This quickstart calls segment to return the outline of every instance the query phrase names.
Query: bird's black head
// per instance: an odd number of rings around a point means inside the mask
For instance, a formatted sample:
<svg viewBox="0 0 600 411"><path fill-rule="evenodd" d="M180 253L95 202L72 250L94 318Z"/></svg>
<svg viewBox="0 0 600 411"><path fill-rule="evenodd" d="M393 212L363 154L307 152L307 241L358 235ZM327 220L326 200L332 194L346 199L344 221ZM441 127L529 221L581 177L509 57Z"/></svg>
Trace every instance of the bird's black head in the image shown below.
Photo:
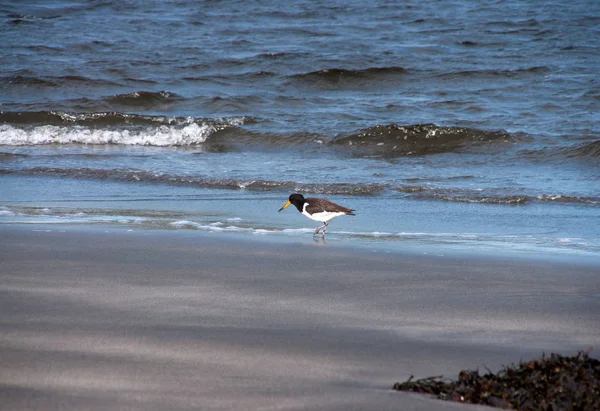
<svg viewBox="0 0 600 411"><path fill-rule="evenodd" d="M278 210L281 211L288 207L288 206L293 205L302 213L302 209L305 202L303 195L295 193L295 194L290 195L287 203Z"/></svg>
<svg viewBox="0 0 600 411"><path fill-rule="evenodd" d="M294 193L289 196L289 202L297 206L298 205L303 205L305 201L305 199L302 194L300 194Z"/></svg>

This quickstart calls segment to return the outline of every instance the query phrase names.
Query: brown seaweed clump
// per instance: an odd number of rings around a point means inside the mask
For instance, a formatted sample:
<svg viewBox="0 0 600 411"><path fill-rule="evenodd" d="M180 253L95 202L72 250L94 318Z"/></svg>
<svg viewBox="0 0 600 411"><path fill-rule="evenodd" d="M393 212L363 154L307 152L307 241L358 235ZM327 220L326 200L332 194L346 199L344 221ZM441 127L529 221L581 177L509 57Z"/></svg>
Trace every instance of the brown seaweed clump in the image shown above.
<svg viewBox="0 0 600 411"><path fill-rule="evenodd" d="M526 363L520 362L518 366L506 366L495 375L489 369L487 374L481 376L478 370L474 371L464 370L460 372L456 381L448 380L441 377L431 377L412 381L413 375L406 382L394 384L393 389L434 395L439 399L519 410L600 410L600 361L589 357L589 352L580 352L576 355L569 357L553 354Z"/></svg>

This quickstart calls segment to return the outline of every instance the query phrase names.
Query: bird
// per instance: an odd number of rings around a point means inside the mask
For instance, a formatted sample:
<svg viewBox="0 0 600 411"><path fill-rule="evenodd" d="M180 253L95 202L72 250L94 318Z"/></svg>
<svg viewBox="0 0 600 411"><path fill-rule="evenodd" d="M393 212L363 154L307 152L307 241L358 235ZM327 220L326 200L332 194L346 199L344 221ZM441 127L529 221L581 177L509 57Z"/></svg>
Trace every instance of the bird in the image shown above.
<svg viewBox="0 0 600 411"><path fill-rule="evenodd" d="M309 219L324 223L314 231L314 236L318 235L319 231L323 230L321 237L324 238L324 237L329 221L337 217L344 215L355 215L355 210L341 206L326 199L318 198L306 198L301 194L295 193L290 195L288 201L277 211L279 212L291 205L294 205L298 210L301 213Z"/></svg>

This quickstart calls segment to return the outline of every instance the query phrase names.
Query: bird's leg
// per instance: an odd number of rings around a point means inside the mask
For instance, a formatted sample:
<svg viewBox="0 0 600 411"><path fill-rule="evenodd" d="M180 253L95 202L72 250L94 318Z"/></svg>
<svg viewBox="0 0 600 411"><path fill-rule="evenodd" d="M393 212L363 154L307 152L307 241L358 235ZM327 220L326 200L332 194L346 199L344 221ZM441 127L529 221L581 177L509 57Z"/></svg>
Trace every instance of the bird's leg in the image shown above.
<svg viewBox="0 0 600 411"><path fill-rule="evenodd" d="M326 231L328 223L326 222L324 222L324 224L322 226L318 227L314 234L315 235L317 235L320 230L323 229L323 231L320 237L323 238L324 238Z"/></svg>
<svg viewBox="0 0 600 411"><path fill-rule="evenodd" d="M327 223L325 223L321 226L320 226L315 230L314 235L317 235L321 229L326 229Z"/></svg>

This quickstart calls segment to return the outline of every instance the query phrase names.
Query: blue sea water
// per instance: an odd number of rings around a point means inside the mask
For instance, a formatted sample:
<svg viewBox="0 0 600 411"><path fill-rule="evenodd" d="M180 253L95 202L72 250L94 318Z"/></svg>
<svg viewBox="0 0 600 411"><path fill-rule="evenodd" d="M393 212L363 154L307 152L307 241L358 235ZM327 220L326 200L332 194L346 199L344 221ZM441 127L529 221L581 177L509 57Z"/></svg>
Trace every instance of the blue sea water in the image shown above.
<svg viewBox="0 0 600 411"><path fill-rule="evenodd" d="M547 2L459 1L416 2L302 1L283 2L201 1L105 1L96 2L36 1L0 2L0 61L0 224L111 225L128 229L200 230L222 235L233 233L310 241L317 225L291 208L277 214L291 192L325 197L357 210L357 216L335 219L328 230L328 241L394 248L444 248L600 255L600 4L596 1Z"/></svg>

